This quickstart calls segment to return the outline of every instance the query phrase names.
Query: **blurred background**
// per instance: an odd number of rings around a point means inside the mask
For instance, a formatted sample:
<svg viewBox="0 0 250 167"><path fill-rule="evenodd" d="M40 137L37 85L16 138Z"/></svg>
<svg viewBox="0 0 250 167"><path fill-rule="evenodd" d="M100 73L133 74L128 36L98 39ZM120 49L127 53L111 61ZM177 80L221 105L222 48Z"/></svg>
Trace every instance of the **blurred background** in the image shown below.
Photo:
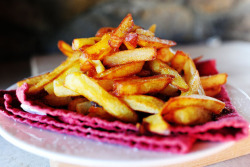
<svg viewBox="0 0 250 167"><path fill-rule="evenodd" d="M156 35L162 38L170 39L175 41L180 45L207 43L214 41L218 42L232 40L239 40L250 41L250 0L62 0L0 0L0 17L1 21L0 32L0 76L1 80L0 85L0 89L4 89L19 80L30 75L30 58L35 55L45 55L59 53L57 46L57 41L62 40L71 43L74 38L94 36L96 32L100 27L107 26L117 26L120 22L128 13L132 13L135 23L147 29L152 24L157 24Z"/></svg>

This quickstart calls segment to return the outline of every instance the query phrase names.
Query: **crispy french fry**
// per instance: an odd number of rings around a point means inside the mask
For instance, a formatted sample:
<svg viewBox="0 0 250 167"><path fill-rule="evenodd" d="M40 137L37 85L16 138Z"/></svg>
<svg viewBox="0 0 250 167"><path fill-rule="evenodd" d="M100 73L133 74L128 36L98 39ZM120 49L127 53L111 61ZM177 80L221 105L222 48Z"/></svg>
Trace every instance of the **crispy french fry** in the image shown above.
<svg viewBox="0 0 250 167"><path fill-rule="evenodd" d="M91 102L89 101L84 101L86 102L77 103L76 106L76 112L81 114L85 115L89 114L89 110L91 106Z"/></svg>
<svg viewBox="0 0 250 167"><path fill-rule="evenodd" d="M74 51L72 49L70 45L65 42L61 40L59 40L58 43L58 47L61 52L68 57L71 57L72 56Z"/></svg>
<svg viewBox="0 0 250 167"><path fill-rule="evenodd" d="M79 53L77 52L72 55L72 57L68 57L66 61L65 61L56 68L51 72L43 78L36 84L31 86L29 89L29 93L36 93L44 89L44 86L50 83L55 79L61 74L68 69L75 63L78 61Z"/></svg>
<svg viewBox="0 0 250 167"><path fill-rule="evenodd" d="M202 124L212 120L212 112L203 108L203 107L192 106L189 106L175 110L173 110L169 112L164 115L164 120L168 121L166 122L175 123L181 125L193 125Z"/></svg>
<svg viewBox="0 0 250 167"><path fill-rule="evenodd" d="M38 83L42 78L46 77L49 73L48 71L47 73L46 73L36 76L28 78L25 79L18 82L17 83L18 88L19 87L23 85L25 83L26 83L30 86L32 86Z"/></svg>
<svg viewBox="0 0 250 167"><path fill-rule="evenodd" d="M189 56L185 53L183 51L179 51L179 49L174 56L171 61L171 67L172 67L179 73L182 71L185 64L189 58Z"/></svg>
<svg viewBox="0 0 250 167"><path fill-rule="evenodd" d="M109 114L123 121L128 122L136 122L137 120L137 114L128 107L123 103L116 97L110 94L92 79L87 76L87 75L79 73L73 73L69 75L68 75L65 80L65 86L73 91L78 93L82 95L88 99L88 100L93 101L97 103L103 107Z"/></svg>
<svg viewBox="0 0 250 167"><path fill-rule="evenodd" d="M154 47L158 49L158 48L169 47L175 46L177 44L174 41L161 39L157 37L152 37L144 35L140 35L139 33L138 38L138 45L142 46L143 47Z"/></svg>
<svg viewBox="0 0 250 167"><path fill-rule="evenodd" d="M140 35L146 35L144 36L154 37L155 35L152 31L143 29L142 28L138 28L137 30L136 28L136 33Z"/></svg>
<svg viewBox="0 0 250 167"><path fill-rule="evenodd" d="M101 38L99 37L93 37L89 38L75 38L72 43L72 49L75 50L79 50L81 47L94 45L95 43L101 40Z"/></svg>
<svg viewBox="0 0 250 167"><path fill-rule="evenodd" d="M114 92L117 96L130 95L136 95L141 94L154 93L158 92L166 87L172 80L172 76L168 75L155 75L155 76L139 78L130 79L130 78L127 79L114 81Z"/></svg>
<svg viewBox="0 0 250 167"><path fill-rule="evenodd" d="M46 95L43 99L44 103L48 105L50 105L56 107L61 107L66 106L71 102L72 98L68 96L69 97L57 97L57 96L53 94L48 94L50 95Z"/></svg>
<svg viewBox="0 0 250 167"><path fill-rule="evenodd" d="M117 28L111 27L103 27L101 28L97 31L97 32L95 36L97 37L101 37L105 34L107 33L111 33Z"/></svg>
<svg viewBox="0 0 250 167"><path fill-rule="evenodd" d="M88 116L93 117L98 117L106 120L113 121L116 119L106 111L105 112L104 108L100 107L97 107L91 106L88 111L89 112Z"/></svg>
<svg viewBox="0 0 250 167"><path fill-rule="evenodd" d="M200 107L212 112L216 114L218 114L222 111L225 106L225 103L215 98L210 97L203 95L190 95L188 96L183 96L173 97L168 100L164 105L162 111L161 110L162 115L164 115L175 110L180 109L185 107L194 106Z"/></svg>
<svg viewBox="0 0 250 167"><path fill-rule="evenodd" d="M128 33L125 38L124 43L123 41L124 45L128 48L126 49L132 50L130 49L135 49L137 46L138 38L138 34L136 33L130 32L132 33Z"/></svg>
<svg viewBox="0 0 250 167"><path fill-rule="evenodd" d="M219 74L207 76L204 76L200 77L201 81L201 83L204 89L211 89L211 88L219 86L225 84L227 81L227 76L229 76L225 73L221 73Z"/></svg>
<svg viewBox="0 0 250 167"><path fill-rule="evenodd" d="M106 33L105 36L104 34L100 41L93 45L89 47L84 50L82 56L89 59L94 60L99 60L103 59L103 57L108 55L112 50L112 48L110 46L108 41L110 40L111 35L110 33Z"/></svg>
<svg viewBox="0 0 250 167"><path fill-rule="evenodd" d="M157 54L157 59L158 59L166 63L170 62L174 56L175 54L175 53L171 48L165 47L163 48L158 49Z"/></svg>
<svg viewBox="0 0 250 167"><path fill-rule="evenodd" d="M111 55L104 58L103 63L103 64L108 66L110 67L123 64L132 63L130 62L147 61L154 60L156 57L156 49L152 48L137 48L139 49L129 50L128 50L117 52Z"/></svg>
<svg viewBox="0 0 250 167"><path fill-rule="evenodd" d="M163 101L157 98L152 96L142 95L131 95L127 96L120 97L128 106L134 110L139 111L145 112L148 113L155 114L160 112L162 107L163 107L164 103Z"/></svg>
<svg viewBox="0 0 250 167"><path fill-rule="evenodd" d="M171 85L173 84L168 84L167 87L166 87L162 90L159 92L161 94L172 97L174 96L178 96L179 94L179 89L175 86Z"/></svg>
<svg viewBox="0 0 250 167"><path fill-rule="evenodd" d="M84 102L85 102L89 101L85 98L81 97L78 97L74 99L68 104L68 109L74 111L76 111L76 108L77 104Z"/></svg>
<svg viewBox="0 0 250 167"><path fill-rule="evenodd" d="M128 14L122 21L120 24L115 30L112 34L110 39L109 41L109 45L114 48L119 48L123 41L124 41L126 34L130 32L132 29L134 25L133 19L131 14Z"/></svg>
<svg viewBox="0 0 250 167"><path fill-rule="evenodd" d="M186 82L184 80L175 69L172 68L163 62L159 60L155 59L157 60L155 60L148 62L150 68L154 73L163 74L173 75L174 77L174 78L171 83L173 85L177 87L181 90L183 91L187 91L189 87L188 86Z"/></svg>
<svg viewBox="0 0 250 167"><path fill-rule="evenodd" d="M118 66L113 67L95 75L94 78L111 79L119 78L129 76L136 74L141 71L142 68L144 64L144 62L134 62L130 63Z"/></svg>
<svg viewBox="0 0 250 167"><path fill-rule="evenodd" d="M53 83L53 88L54 94L58 97L68 97L73 96L71 97L75 96L79 96L79 94L67 88L62 84L64 83L57 80L54 80Z"/></svg>
<svg viewBox="0 0 250 167"><path fill-rule="evenodd" d="M170 132L170 124L165 121L160 114L153 114L155 115L151 115L143 119L142 126L141 124L142 128L143 128L151 132L164 135L168 135Z"/></svg>
<svg viewBox="0 0 250 167"><path fill-rule="evenodd" d="M212 97L213 97L218 94L219 94L221 90L221 86L216 86L216 87L204 89L206 95Z"/></svg>
<svg viewBox="0 0 250 167"><path fill-rule="evenodd" d="M113 85L114 81L111 79L97 79L99 80L95 80L99 85L107 91L112 91L113 89Z"/></svg>
<svg viewBox="0 0 250 167"><path fill-rule="evenodd" d="M155 33L156 27L157 27L156 24L152 24L149 28L150 29L147 29L153 33Z"/></svg>

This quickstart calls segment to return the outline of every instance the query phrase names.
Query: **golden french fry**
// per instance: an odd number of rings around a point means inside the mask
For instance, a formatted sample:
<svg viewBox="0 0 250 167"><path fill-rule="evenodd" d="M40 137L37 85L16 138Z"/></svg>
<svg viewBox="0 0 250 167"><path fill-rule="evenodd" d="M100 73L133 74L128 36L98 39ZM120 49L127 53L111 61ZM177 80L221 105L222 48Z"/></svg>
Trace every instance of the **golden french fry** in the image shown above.
<svg viewBox="0 0 250 167"><path fill-rule="evenodd" d="M150 37L154 37L155 35L152 31L143 29L142 28L138 28L137 30L136 28L136 33L142 35L149 36Z"/></svg>
<svg viewBox="0 0 250 167"><path fill-rule="evenodd" d="M95 44L97 42L101 40L101 38L99 37L93 37L89 38L75 38L72 43L72 49L74 50L78 50L82 47L87 46L91 46Z"/></svg>
<svg viewBox="0 0 250 167"><path fill-rule="evenodd" d="M74 99L68 104L68 109L74 111L76 111L76 108L77 104L88 101L86 98L80 97L78 97Z"/></svg>
<svg viewBox="0 0 250 167"><path fill-rule="evenodd" d="M19 87L23 85L25 83L26 83L30 86L32 86L38 83L42 78L46 77L49 73L48 71L47 73L46 73L36 76L28 78L25 79L18 82L17 83L18 88Z"/></svg>
<svg viewBox="0 0 250 167"><path fill-rule="evenodd" d="M61 40L59 40L58 43L58 47L60 51L68 57L71 57L72 56L74 51L73 51L71 46L65 42Z"/></svg>
<svg viewBox="0 0 250 167"><path fill-rule="evenodd" d="M99 85L107 91L112 91L113 89L113 85L114 81L111 79L98 79L96 80L95 80Z"/></svg>
<svg viewBox="0 0 250 167"><path fill-rule="evenodd" d="M156 58L166 63L170 62L174 56L175 54L175 53L171 48L165 47L163 48L158 49Z"/></svg>
<svg viewBox="0 0 250 167"><path fill-rule="evenodd" d="M157 27L156 24L152 24L149 28L150 29L147 29L153 33L155 33L156 27Z"/></svg>
<svg viewBox="0 0 250 167"><path fill-rule="evenodd" d="M117 96L130 95L136 95L141 94L154 93L158 92L166 87L172 80L172 76L166 75L155 75L155 76L139 78L129 78L127 79L114 81L114 92Z"/></svg>
<svg viewBox="0 0 250 167"><path fill-rule="evenodd" d="M163 107L164 103L163 101L157 98L152 96L142 95L131 95L127 96L120 97L128 106L134 110L139 111L145 112L148 113L155 114L160 112L162 107Z"/></svg>
<svg viewBox="0 0 250 167"><path fill-rule="evenodd" d="M117 28L111 27L103 27L101 28L97 31L97 32L95 36L97 37L101 37L105 34L107 33L111 33Z"/></svg>
<svg viewBox="0 0 250 167"><path fill-rule="evenodd" d="M226 83L227 81L227 76L229 76L225 73L221 73L219 74L207 76L204 76L200 77L201 81L201 83L204 89L210 89L214 87L220 86Z"/></svg>
<svg viewBox="0 0 250 167"><path fill-rule="evenodd" d="M51 72L40 80L37 84L33 85L29 88L29 93L35 93L41 91L44 87L44 86L48 84L58 77L61 74L69 68L78 61L79 54L80 53L76 52L71 56L73 57L68 57L66 61L65 61L56 68Z"/></svg>
<svg viewBox="0 0 250 167"><path fill-rule="evenodd" d="M53 94L48 94L50 95L46 95L43 99L43 100L45 104L50 105L54 107L61 107L66 106L71 102L72 98L68 96L69 97L57 97L57 96Z"/></svg>
<svg viewBox="0 0 250 167"><path fill-rule="evenodd" d="M173 96L178 96L179 94L179 89L175 86L171 85L173 84L168 84L164 89L159 92L161 94L172 97Z"/></svg>
<svg viewBox="0 0 250 167"><path fill-rule="evenodd" d="M54 94L58 97L62 97L75 96L79 96L79 94L67 88L62 84L64 83L57 80L54 80L53 83Z"/></svg>
<svg viewBox="0 0 250 167"><path fill-rule="evenodd" d="M131 14L128 14L122 21L119 26L115 29L111 36L111 37L109 41L109 45L114 48L119 48L120 46L124 40L127 33L129 33L132 29L134 25L133 19Z"/></svg>
<svg viewBox="0 0 250 167"><path fill-rule="evenodd" d="M219 94L221 90L221 86L220 85L218 86L214 86L216 87L204 89L206 95L212 97L213 97L218 94Z"/></svg>
<svg viewBox="0 0 250 167"><path fill-rule="evenodd" d="M143 47L154 47L158 49L158 48L169 47L175 46L177 44L174 41L161 39L157 37L152 37L144 35L140 35L139 33L138 38L138 45L142 46Z"/></svg>
<svg viewBox="0 0 250 167"><path fill-rule="evenodd" d="M123 42L124 44L127 48L127 49L132 50L130 49L135 49L137 46L138 38L138 34L136 33L130 32L132 33L128 33L125 38Z"/></svg>
<svg viewBox="0 0 250 167"><path fill-rule="evenodd" d="M95 75L94 78L111 79L119 78L129 76L136 74L141 71L142 68L144 64L144 62L134 62L130 63L118 66L113 67Z"/></svg>
<svg viewBox="0 0 250 167"><path fill-rule="evenodd" d="M88 111L88 113L89 111L88 116L93 117L98 117L106 120L113 121L116 119L106 111L105 112L104 108L100 107L97 107L91 106Z"/></svg>
<svg viewBox="0 0 250 167"><path fill-rule="evenodd" d="M123 103L116 97L110 94L97 83L92 79L87 76L87 75L79 73L73 73L69 75L68 75L65 80L65 86L73 91L78 93L82 95L88 99L89 101L93 101L97 103L103 107L109 114L123 121L128 122L136 122L137 120L137 114L128 107Z"/></svg>
<svg viewBox="0 0 250 167"><path fill-rule="evenodd" d="M199 94L200 83L200 79L198 71L196 69L196 73L195 71L194 75L192 75L188 82L189 87L188 91L182 92L181 95L184 96L195 94Z"/></svg>
<svg viewBox="0 0 250 167"><path fill-rule="evenodd" d="M142 123L141 128L142 128L154 133L165 135L168 135L170 132L170 127L169 123L168 123L164 120L160 114L153 114L155 115L151 115L145 118L144 117Z"/></svg>
<svg viewBox="0 0 250 167"><path fill-rule="evenodd" d="M183 91L187 91L189 87L188 86L186 82L184 80L175 69L172 68L163 62L159 60L155 59L157 60L149 61L148 63L150 68L154 73L163 74L173 75L174 77L171 83L173 85L177 87L181 90Z"/></svg>
<svg viewBox="0 0 250 167"><path fill-rule="evenodd" d="M203 108L216 114L218 114L222 111L225 106L225 103L215 98L210 97L203 95L196 95L192 94L194 95L184 96L172 97L165 103L163 108L161 112L164 115L168 113L169 112L186 107L191 106L195 106Z"/></svg>
<svg viewBox="0 0 250 167"><path fill-rule="evenodd" d="M182 71L185 64L189 58L189 56L185 53L183 51L179 51L179 49L174 56L171 61L171 67L172 67L179 73Z"/></svg>
<svg viewBox="0 0 250 167"><path fill-rule="evenodd" d="M104 58L103 63L103 64L108 66L110 67L118 65L125 64L138 61L147 61L154 60L156 57L156 49L152 48L137 48L139 49L129 50L128 50L117 52L111 55Z"/></svg>
<svg viewBox="0 0 250 167"><path fill-rule="evenodd" d="M76 104L76 112L81 114L85 115L89 114L89 110L91 106L92 106L90 101L84 101L86 102L81 102Z"/></svg>
<svg viewBox="0 0 250 167"><path fill-rule="evenodd" d="M203 108L203 107L192 106L188 106L186 107L174 110L172 110L164 115L164 120L168 121L166 122L175 123L181 125L193 125L202 124L212 120L212 112Z"/></svg>
<svg viewBox="0 0 250 167"><path fill-rule="evenodd" d="M108 41L110 40L111 35L110 33L106 33L105 36L104 34L100 41L93 45L89 47L84 50L82 56L88 59L95 60L99 60L103 59L103 57L108 55L112 50L112 48L110 46Z"/></svg>

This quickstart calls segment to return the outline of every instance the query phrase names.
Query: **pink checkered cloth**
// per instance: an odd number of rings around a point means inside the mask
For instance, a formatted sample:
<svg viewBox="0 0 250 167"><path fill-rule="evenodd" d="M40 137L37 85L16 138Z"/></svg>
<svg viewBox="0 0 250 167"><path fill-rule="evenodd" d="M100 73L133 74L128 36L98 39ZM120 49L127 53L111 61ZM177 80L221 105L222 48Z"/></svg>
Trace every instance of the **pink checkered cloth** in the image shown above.
<svg viewBox="0 0 250 167"><path fill-rule="evenodd" d="M54 108L46 105L35 96L31 96L27 93L29 88L27 84L24 84L16 90L8 91L0 91L0 113L17 121L28 124L32 126L53 131L82 137L94 140L113 144L117 144L145 150L164 152L181 153L186 153L190 151L193 145L197 140L208 141L218 141L220 142L238 140L247 136L248 132L249 124L240 116L232 105L229 98L225 87L223 87L220 93L215 97L226 103L226 107L220 115L218 115L211 121L201 125L191 126L183 126L173 125L171 128L171 133L165 136L154 134L141 134L135 124L119 122L121 121L109 121L94 117L85 116L69 110ZM201 62L196 64L201 76L202 75L217 74L216 65L214 60ZM20 105L21 103L30 106L38 111L46 113L46 115L41 115L33 114L23 111Z"/></svg>

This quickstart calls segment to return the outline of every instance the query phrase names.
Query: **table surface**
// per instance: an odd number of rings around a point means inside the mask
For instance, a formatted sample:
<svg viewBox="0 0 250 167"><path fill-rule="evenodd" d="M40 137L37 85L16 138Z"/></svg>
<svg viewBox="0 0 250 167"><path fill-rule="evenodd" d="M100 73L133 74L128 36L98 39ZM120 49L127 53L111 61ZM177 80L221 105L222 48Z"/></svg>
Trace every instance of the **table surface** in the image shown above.
<svg viewBox="0 0 250 167"><path fill-rule="evenodd" d="M245 92L250 96L250 73L249 75L250 67L250 42L234 41L231 42L221 43L214 45L209 45L203 44L199 45L179 46L173 49L177 50L180 49L190 54L191 58L192 57L204 56L204 59L217 59L217 67L220 72L226 72L228 75L228 83L236 87L241 89ZM49 160L42 157L37 156L22 150L14 146L6 141L0 137L0 147L2 151L0 153L0 166L9 167L17 167L15 166L24 167L35 167L39 166L44 167L49 167ZM60 55L51 55L47 56L34 56L30 62L32 75L36 75L43 72L48 71L52 69L61 63L65 58L64 56ZM250 154L211 165L210 167L226 167L241 166L250 166Z"/></svg>

